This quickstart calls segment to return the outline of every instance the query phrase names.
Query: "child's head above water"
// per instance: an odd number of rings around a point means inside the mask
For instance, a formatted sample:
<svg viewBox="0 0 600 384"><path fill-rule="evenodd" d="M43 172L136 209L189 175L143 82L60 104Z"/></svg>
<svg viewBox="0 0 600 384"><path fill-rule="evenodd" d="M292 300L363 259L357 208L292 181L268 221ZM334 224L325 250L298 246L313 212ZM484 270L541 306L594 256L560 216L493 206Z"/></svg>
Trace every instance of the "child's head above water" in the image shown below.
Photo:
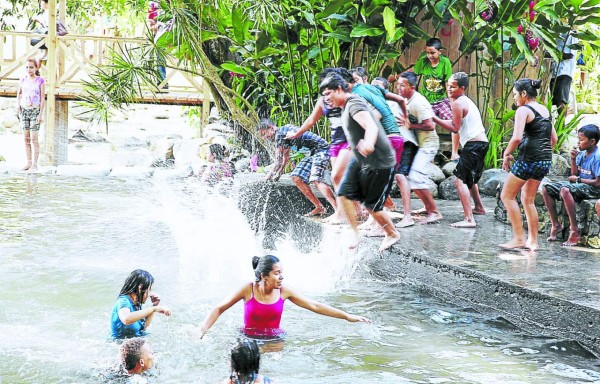
<svg viewBox="0 0 600 384"><path fill-rule="evenodd" d="M120 348L120 357L123 368L130 374L139 374L153 367L154 361L153 351L143 338L133 338L125 341Z"/></svg>
<svg viewBox="0 0 600 384"><path fill-rule="evenodd" d="M236 347L235 345L231 351L231 367L232 373L231 378L235 382L245 382L248 377L258 374L260 362L260 352L257 343L253 340L245 339L238 341Z"/></svg>
<svg viewBox="0 0 600 384"><path fill-rule="evenodd" d="M135 304L140 305L145 302L152 287L154 280L153 276L148 272L144 270L139 269L132 271L125 281L120 293L119 296L135 294L137 303Z"/></svg>

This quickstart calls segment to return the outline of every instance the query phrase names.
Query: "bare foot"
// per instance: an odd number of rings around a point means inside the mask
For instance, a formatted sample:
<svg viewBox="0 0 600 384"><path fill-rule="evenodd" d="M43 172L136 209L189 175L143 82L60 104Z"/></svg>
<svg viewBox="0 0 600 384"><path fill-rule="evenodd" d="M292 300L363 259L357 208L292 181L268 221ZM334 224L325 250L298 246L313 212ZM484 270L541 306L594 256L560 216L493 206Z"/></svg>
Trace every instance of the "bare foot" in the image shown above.
<svg viewBox="0 0 600 384"><path fill-rule="evenodd" d="M332 225L339 225L343 223L344 221L337 212L335 213L323 220L323 222Z"/></svg>
<svg viewBox="0 0 600 384"><path fill-rule="evenodd" d="M552 225L549 236L547 239L547 241L558 241L557 236L557 234L563 230L563 226L559 224L560 225L556 226Z"/></svg>
<svg viewBox="0 0 600 384"><path fill-rule="evenodd" d="M21 170L26 171L30 169L32 165L30 162L28 163L22 168L21 169Z"/></svg>
<svg viewBox="0 0 600 384"><path fill-rule="evenodd" d="M575 231L571 230L569 236L568 240L562 243L563 246L577 246L580 239L580 235L579 230Z"/></svg>
<svg viewBox="0 0 600 384"><path fill-rule="evenodd" d="M396 231L394 231L394 234L390 236L390 235L385 236L385 237L381 244L379 248L380 253L381 252L392 247L400 238L400 234Z"/></svg>
<svg viewBox="0 0 600 384"><path fill-rule="evenodd" d="M511 250L519 249L527 247L526 246L526 241L524 240L519 240L513 239L507 243L499 244L499 247L504 249Z"/></svg>
<svg viewBox="0 0 600 384"><path fill-rule="evenodd" d="M38 168L36 164L33 164L28 170L28 172L32 173L38 170Z"/></svg>
<svg viewBox="0 0 600 384"><path fill-rule="evenodd" d="M420 222L423 224L429 224L434 223L442 219L442 215L438 212L434 212L429 214Z"/></svg>
<svg viewBox="0 0 600 384"><path fill-rule="evenodd" d="M394 226L397 228L404 228L415 225L415 222L410 215L405 215L403 219Z"/></svg>
<svg viewBox="0 0 600 384"><path fill-rule="evenodd" d="M312 217L323 216L327 211L325 207L317 207L310 212L304 215L306 217Z"/></svg>
<svg viewBox="0 0 600 384"><path fill-rule="evenodd" d="M348 247L349 249L353 249L357 248L361 241L361 238L359 233L357 232L353 232L353 234L349 243Z"/></svg>
<svg viewBox="0 0 600 384"><path fill-rule="evenodd" d="M474 220L465 219L465 220L457 222L451 224L452 227L459 228L475 228L476 226L476 224Z"/></svg>
<svg viewBox="0 0 600 384"><path fill-rule="evenodd" d="M531 251L537 251L539 248L539 244L536 242L532 242L528 239L526 243L525 244L524 248L525 248Z"/></svg>
<svg viewBox="0 0 600 384"><path fill-rule="evenodd" d="M419 208L421 209L411 211L411 214L414 215L423 215L427 214L427 210L423 207L424 208Z"/></svg>
<svg viewBox="0 0 600 384"><path fill-rule="evenodd" d="M473 208L472 211L473 214L478 215L485 215L486 213L486 212L485 208Z"/></svg>

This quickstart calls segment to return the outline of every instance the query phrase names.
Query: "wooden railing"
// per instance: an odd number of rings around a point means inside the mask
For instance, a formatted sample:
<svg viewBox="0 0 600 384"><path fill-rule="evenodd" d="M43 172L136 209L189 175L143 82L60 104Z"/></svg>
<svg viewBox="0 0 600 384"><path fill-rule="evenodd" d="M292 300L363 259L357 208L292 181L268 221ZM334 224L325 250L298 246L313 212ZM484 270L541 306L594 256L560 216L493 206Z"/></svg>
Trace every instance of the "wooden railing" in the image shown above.
<svg viewBox="0 0 600 384"><path fill-rule="evenodd" d="M143 38L81 35L68 34L64 36L57 36L56 69L54 86L57 97L65 99L77 99L83 94L84 82L89 80L98 67L111 63L112 51L120 51L131 52L147 44L147 40ZM19 80L24 74L23 68L26 58L37 57L40 47L47 43L48 35L26 32L0 31L0 85L5 89L18 86ZM157 86L150 85L142 90L148 92L147 98L153 100L139 100L143 102L149 102L192 105L201 105L205 95L210 97L205 88L201 77L192 75L187 71L179 70L176 62L167 60L166 64L167 68L166 78ZM45 79L49 79L48 67L42 66L40 70ZM43 39L35 45L31 46L31 41L36 38Z"/></svg>

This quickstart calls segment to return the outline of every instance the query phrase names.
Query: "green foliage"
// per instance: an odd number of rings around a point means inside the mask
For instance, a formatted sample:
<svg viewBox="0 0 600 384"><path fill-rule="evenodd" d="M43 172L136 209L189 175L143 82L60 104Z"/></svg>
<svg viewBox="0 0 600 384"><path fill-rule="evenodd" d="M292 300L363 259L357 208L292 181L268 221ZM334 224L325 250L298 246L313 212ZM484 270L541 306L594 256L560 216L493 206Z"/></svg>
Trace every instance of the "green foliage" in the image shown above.
<svg viewBox="0 0 600 384"><path fill-rule="evenodd" d="M567 122L566 117L567 109L564 109L558 116L554 124L558 139L555 148L554 147L555 152L560 152L565 142L573 131L577 129L580 123L583 118L581 110L573 116L573 118Z"/></svg>
<svg viewBox="0 0 600 384"><path fill-rule="evenodd" d="M512 130L507 127L509 121L513 119L515 115L515 111L511 110L506 111L501 118L494 118L494 111L490 108L488 108L489 123L489 129L487 133L487 137L489 141L489 148L485 160L485 168L499 168L502 164L502 156L506 142L505 140Z"/></svg>
<svg viewBox="0 0 600 384"><path fill-rule="evenodd" d="M581 66L578 65L575 77L573 83L573 87L576 93L576 99L578 103L584 103L589 104L594 111L600 111L600 52L597 47L592 44L583 43L581 52L583 55L585 65ZM596 32L600 34L600 27L596 26Z"/></svg>

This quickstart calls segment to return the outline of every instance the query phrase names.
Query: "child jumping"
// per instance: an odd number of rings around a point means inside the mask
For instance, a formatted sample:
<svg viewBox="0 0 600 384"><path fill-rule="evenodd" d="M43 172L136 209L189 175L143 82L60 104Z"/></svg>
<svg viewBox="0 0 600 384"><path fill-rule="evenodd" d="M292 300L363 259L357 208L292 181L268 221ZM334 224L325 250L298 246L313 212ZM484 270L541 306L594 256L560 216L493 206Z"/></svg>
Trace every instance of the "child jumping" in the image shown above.
<svg viewBox="0 0 600 384"><path fill-rule="evenodd" d="M474 212L485 212L477 187L477 183L483 173L484 161L489 145L479 110L473 101L464 94L468 86L469 80L467 73L457 72L450 77L447 88L447 93L452 103L452 120L443 120L437 117L433 118L435 122L443 128L458 134L463 150L453 174L457 177L455 183L464 212L464 220L451 224L453 227L470 228L477 227L473 216ZM473 210L470 200L472 196L475 206Z"/></svg>
<svg viewBox="0 0 600 384"><path fill-rule="evenodd" d="M555 201L562 199L569 218L570 232L567 241L563 242L562 246L574 246L578 244L580 237L580 231L577 225L575 202L588 199L600 199L600 153L597 146L600 136L600 128L592 123L579 129L578 134L578 141L579 151L574 147L570 152L571 164L571 175L567 181L546 184L542 192L552 225L548 241L557 241L556 235L564 228L558 220Z"/></svg>
<svg viewBox="0 0 600 384"><path fill-rule="evenodd" d="M37 60L30 58L26 60L25 71L26 69L26 76L20 80L20 84L17 94L17 108L20 121L20 126L24 134L25 149L27 158L27 163L21 170L32 172L37 171L37 163L39 156L39 147L38 134L43 118L45 110L45 82L43 77L39 76Z"/></svg>

